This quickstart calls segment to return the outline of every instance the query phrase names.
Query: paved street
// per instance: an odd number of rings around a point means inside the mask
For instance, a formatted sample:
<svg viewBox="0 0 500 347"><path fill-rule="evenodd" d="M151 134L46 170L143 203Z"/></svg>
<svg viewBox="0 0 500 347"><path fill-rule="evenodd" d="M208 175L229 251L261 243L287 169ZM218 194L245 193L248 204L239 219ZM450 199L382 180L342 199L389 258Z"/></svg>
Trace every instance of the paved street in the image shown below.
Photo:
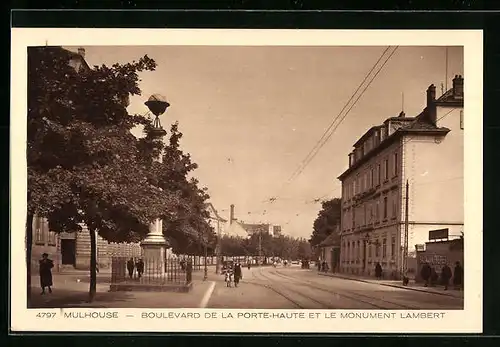
<svg viewBox="0 0 500 347"><path fill-rule="evenodd" d="M463 299L460 292L436 293L436 289L429 289L429 293L423 291L427 288L402 288L376 283L368 283L355 280L319 275L315 270L303 270L297 267L287 268L256 268L244 271L243 280L238 288L226 288L223 283L218 283L208 303L208 307L217 308L270 308L293 309L301 308L306 309L463 309Z"/></svg>
<svg viewBox="0 0 500 347"><path fill-rule="evenodd" d="M32 287L32 308L48 307L143 308L195 308L200 307L246 309L333 309L463 309L463 292L452 290L446 292L439 288L428 288L413 286L403 289L398 283L387 281L380 282L366 279L352 279L321 275L315 270L304 270L297 266L287 268L279 267L255 267L248 270L243 268L243 278L238 287L226 287L222 275L217 275L211 270L207 281L203 281L203 271L193 272L193 289L190 293L154 292L109 292L109 274L99 274L98 279L97 294L93 303L87 303L88 277L87 273L73 274L59 274L54 276L54 290L52 294L41 295L38 288ZM39 282L35 275L32 280L35 287Z"/></svg>

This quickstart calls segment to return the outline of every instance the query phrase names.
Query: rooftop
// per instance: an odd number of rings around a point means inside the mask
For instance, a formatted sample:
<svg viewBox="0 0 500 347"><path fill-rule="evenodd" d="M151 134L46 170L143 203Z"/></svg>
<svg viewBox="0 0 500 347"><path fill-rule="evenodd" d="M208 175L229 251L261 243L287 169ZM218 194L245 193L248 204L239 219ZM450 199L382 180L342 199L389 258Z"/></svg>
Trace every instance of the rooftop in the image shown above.
<svg viewBox="0 0 500 347"><path fill-rule="evenodd" d="M446 135L451 129L438 126L436 116L436 106L455 107L463 107L463 77L457 74L453 80L453 87L447 91L437 99L435 97L435 86L431 84L427 90L427 105L420 114L415 117L406 117L405 113L401 112L398 117L390 117L384 120L382 124L374 126L367 130L353 145L354 149L349 155L349 168L340 175L338 179L342 180L350 173L360 166L370 158L381 151L397 139L407 134L418 134L434 136L439 135Z"/></svg>

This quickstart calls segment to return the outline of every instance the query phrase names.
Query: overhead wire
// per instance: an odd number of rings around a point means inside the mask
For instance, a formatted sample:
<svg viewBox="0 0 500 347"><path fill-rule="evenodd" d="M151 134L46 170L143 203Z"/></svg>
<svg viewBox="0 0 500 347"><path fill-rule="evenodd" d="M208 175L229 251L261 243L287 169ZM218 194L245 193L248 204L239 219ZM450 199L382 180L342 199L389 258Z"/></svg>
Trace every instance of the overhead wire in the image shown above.
<svg viewBox="0 0 500 347"><path fill-rule="evenodd" d="M377 67L391 46L389 46L384 51L374 65L366 75L351 97L347 102L342 109L322 135L313 148L299 165L297 169L292 174L288 180L284 184L281 188L280 191L290 184L294 179L300 175L328 141L338 127L346 117L378 75L389 60L395 53L399 46L396 46L390 55L385 60L383 64L378 69L378 70L368 83L368 84L354 102L332 131L331 130L335 123L337 121L349 104L354 98L363 85ZM270 203L276 202L280 194L279 194L269 199Z"/></svg>

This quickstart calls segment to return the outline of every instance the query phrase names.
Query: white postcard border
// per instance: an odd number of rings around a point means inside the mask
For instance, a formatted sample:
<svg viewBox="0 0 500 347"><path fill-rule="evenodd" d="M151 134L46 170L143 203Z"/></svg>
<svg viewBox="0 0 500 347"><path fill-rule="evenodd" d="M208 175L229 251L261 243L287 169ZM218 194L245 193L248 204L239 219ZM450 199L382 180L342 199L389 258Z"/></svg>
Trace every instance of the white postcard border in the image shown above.
<svg viewBox="0 0 500 347"><path fill-rule="evenodd" d="M10 248L11 252L11 331L62 331L173 332L298 332L407 333L482 333L482 166L483 34L478 30L262 30L246 29L242 30L188 29L98 29L12 28L11 45L11 184ZM268 45L291 46L385 46L390 45L421 46L464 46L465 105L464 176L465 229L464 280L465 285L464 310L403 311L395 310L385 310L381 312L395 312L396 319L371 319L325 318L325 314L335 313L337 317L346 312L379 312L370 310L249 310L181 309L26 309L25 231L26 209L26 154L27 74L27 47L45 45L77 46L118 45L228 45L253 46ZM238 313L257 312L279 313L302 312L307 317L320 313L317 318L294 319L238 318ZM197 319L156 319L140 318L144 312L198 312L202 317ZM64 318L64 312L115 312L120 318L98 319ZM443 318L433 318L406 319L399 316L408 312L421 312L444 313ZM56 312L55 318L36 318L38 312ZM217 319L204 317L213 313L217 314ZM228 318L230 312L234 318Z"/></svg>

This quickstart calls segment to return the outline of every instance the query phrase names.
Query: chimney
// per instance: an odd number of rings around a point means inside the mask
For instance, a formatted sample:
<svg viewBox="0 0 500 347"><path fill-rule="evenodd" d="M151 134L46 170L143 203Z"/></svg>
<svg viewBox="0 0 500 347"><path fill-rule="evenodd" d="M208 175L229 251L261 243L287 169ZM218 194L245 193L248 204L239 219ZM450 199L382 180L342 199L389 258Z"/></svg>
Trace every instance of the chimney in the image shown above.
<svg viewBox="0 0 500 347"><path fill-rule="evenodd" d="M230 217L229 224L231 225L233 223L234 219L234 204L231 204L230 207Z"/></svg>
<svg viewBox="0 0 500 347"><path fill-rule="evenodd" d="M78 54L84 58L85 60L85 48L81 47L79 48L78 49Z"/></svg>
<svg viewBox="0 0 500 347"><path fill-rule="evenodd" d="M431 124L436 125L437 119L437 112L435 103L436 97L436 90L435 86L432 84L428 87L427 92L427 105L426 110L427 114L427 118Z"/></svg>
<svg viewBox="0 0 500 347"><path fill-rule="evenodd" d="M453 80L453 96L456 98L463 98L463 77L460 75L455 75L455 77Z"/></svg>
<svg viewBox="0 0 500 347"><path fill-rule="evenodd" d="M427 92L427 107L434 103L436 96L436 89L434 85L432 84L428 87Z"/></svg>

